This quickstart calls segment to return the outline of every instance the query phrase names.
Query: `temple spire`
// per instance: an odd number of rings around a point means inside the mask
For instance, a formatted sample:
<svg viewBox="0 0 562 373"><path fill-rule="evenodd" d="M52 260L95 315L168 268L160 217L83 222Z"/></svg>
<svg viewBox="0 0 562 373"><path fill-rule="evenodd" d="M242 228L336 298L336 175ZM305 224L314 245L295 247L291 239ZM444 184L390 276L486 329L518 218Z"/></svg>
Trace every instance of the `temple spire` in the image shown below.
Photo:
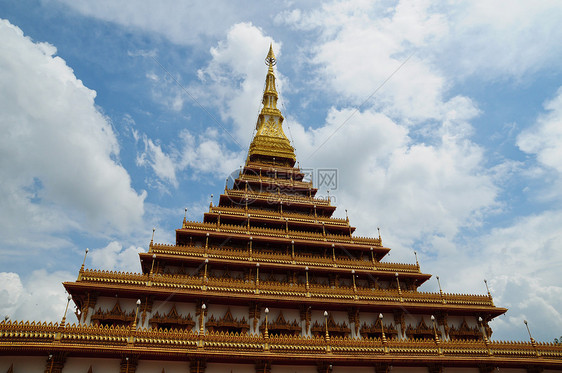
<svg viewBox="0 0 562 373"><path fill-rule="evenodd" d="M284 118L277 106L278 96L275 83L275 74L273 68L277 61L274 54L272 45L270 44L269 51L264 61L268 67L262 101L263 106L257 120L256 127L256 134L250 146L248 157L248 161L257 161L266 163L270 163L274 158L281 161L280 163L292 167L296 160L293 148L283 131L282 125Z"/></svg>

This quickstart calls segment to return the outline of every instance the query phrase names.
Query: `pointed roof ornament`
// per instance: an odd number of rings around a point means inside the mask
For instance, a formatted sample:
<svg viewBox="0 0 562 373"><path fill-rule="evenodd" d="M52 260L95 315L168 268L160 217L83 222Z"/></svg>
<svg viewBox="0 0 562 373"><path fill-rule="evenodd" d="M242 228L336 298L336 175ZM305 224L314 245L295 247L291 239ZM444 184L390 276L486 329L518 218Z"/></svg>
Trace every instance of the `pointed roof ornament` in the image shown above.
<svg viewBox="0 0 562 373"><path fill-rule="evenodd" d="M265 60L266 65L272 67L276 65L276 59L273 51L272 44L271 42L268 54Z"/></svg>
<svg viewBox="0 0 562 373"><path fill-rule="evenodd" d="M259 161L269 163L275 158L275 164L286 165L293 167L296 160L294 149L284 132L282 125L284 118L277 106L277 102L279 97L276 87L276 78L273 68L276 64L276 59L273 50L271 43L265 62L268 67L268 71L266 75L265 84L262 100L263 105L256 124L256 132L249 148L248 161Z"/></svg>

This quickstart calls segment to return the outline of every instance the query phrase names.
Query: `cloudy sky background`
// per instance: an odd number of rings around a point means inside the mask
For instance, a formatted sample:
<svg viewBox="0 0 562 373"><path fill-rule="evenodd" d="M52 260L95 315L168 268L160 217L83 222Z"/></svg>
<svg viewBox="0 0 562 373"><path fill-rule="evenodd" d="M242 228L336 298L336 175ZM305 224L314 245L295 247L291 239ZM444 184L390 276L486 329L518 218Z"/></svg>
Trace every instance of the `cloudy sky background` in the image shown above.
<svg viewBox="0 0 562 373"><path fill-rule="evenodd" d="M558 1L460 1L453 4L425 1L362 1L246 3L243 7L231 1L202 3L55 0L0 2L0 311L14 319L60 320L66 300L61 281L75 280L86 247L90 247L86 267L139 272L138 252L146 251L154 225L157 242L172 243L186 206L190 220L201 220L213 192L215 203L227 176L243 163L256 121L267 68L263 63L270 41L278 58L277 75L287 133L293 142L302 168L337 168L339 185L332 193L339 217L347 211L360 236L374 236L380 226L384 244L393 249L387 261L413 263L416 249L424 272L439 275L445 292L486 294L483 278L488 279L495 303L510 310L493 322L494 339L528 340L523 320L527 319L536 339L549 341L562 335L562 129L562 3ZM438 291L434 277L421 290Z"/></svg>

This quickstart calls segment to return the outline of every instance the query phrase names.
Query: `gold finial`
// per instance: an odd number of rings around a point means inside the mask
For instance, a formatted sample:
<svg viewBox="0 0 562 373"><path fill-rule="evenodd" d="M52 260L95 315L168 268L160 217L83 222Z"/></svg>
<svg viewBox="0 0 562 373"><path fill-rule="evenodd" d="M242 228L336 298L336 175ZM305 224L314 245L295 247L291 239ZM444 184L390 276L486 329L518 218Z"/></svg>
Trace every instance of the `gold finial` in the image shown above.
<svg viewBox="0 0 562 373"><path fill-rule="evenodd" d="M486 345L490 344L489 343L489 340L488 340L486 331L484 325L483 319L482 317L478 317L478 321L479 325L481 328L482 333L483 337L483 339Z"/></svg>
<svg viewBox="0 0 562 373"><path fill-rule="evenodd" d="M433 326L434 332L434 336L436 343L439 343L439 337L437 331L436 323L435 320L435 316L433 315L431 315L430 319L431 319Z"/></svg>
<svg viewBox="0 0 562 373"><path fill-rule="evenodd" d="M141 304L141 300L139 298L136 302L136 305L135 318L132 325L131 329L134 330L136 329L137 325L137 321L139 308Z"/></svg>
<svg viewBox="0 0 562 373"><path fill-rule="evenodd" d="M275 66L276 62L276 59L273 51L272 44L271 42L268 54L265 60L266 65L271 66L269 67Z"/></svg>
<svg viewBox="0 0 562 373"><path fill-rule="evenodd" d="M414 252L416 263L417 268L419 269L420 266L419 265L417 253L417 251L414 251Z"/></svg>
<svg viewBox="0 0 562 373"><path fill-rule="evenodd" d="M275 55L271 44L265 62L269 67L267 72L262 100L263 106L258 117L256 125L256 132L250 146L247 161L267 158L269 163L273 157L276 157L276 163L284 164L288 162L292 168L296 160L294 150L283 130L282 125L284 118L277 106L277 102L279 97L275 83L275 75L273 67L276 63ZM279 158L283 161L278 162Z"/></svg>
<svg viewBox="0 0 562 373"><path fill-rule="evenodd" d="M489 299L490 297L491 299L491 294L489 289L487 280L485 278L484 281L487 291Z"/></svg>
<svg viewBox="0 0 562 373"><path fill-rule="evenodd" d="M155 231L155 227L153 227L152 231L152 235L149 247L152 248L153 244L154 235Z"/></svg>
<svg viewBox="0 0 562 373"><path fill-rule="evenodd" d="M324 311L325 325L325 339L326 341L330 341L328 325L328 312L326 311Z"/></svg>
<svg viewBox="0 0 562 373"><path fill-rule="evenodd" d="M440 294L443 295L443 293L440 282L440 277L438 276L436 276L436 279L438 283Z"/></svg>
<svg viewBox="0 0 562 373"><path fill-rule="evenodd" d="M264 311L265 313L264 333L264 338L268 339L267 338L269 337L268 332L268 318L269 308L266 307Z"/></svg>
<svg viewBox="0 0 562 373"><path fill-rule="evenodd" d="M526 325L527 330L530 337L531 343L534 344L536 343L531 334L528 324L527 320L524 320L524 324Z"/></svg>
<svg viewBox="0 0 562 373"><path fill-rule="evenodd" d="M61 328L65 326L67 310L68 310L69 302L72 300L72 296L69 294L67 297L67 302L64 314L62 319L61 322L60 326Z"/></svg>
<svg viewBox="0 0 562 373"><path fill-rule="evenodd" d="M85 250L85 253L82 265L80 271L83 272L84 270L85 263L86 257L89 251L89 250L87 247Z"/></svg>
<svg viewBox="0 0 562 373"><path fill-rule="evenodd" d="M383 321L383 317L384 317L382 313L379 313L379 319L381 323L381 341L383 344L386 343L386 339L384 329Z"/></svg>

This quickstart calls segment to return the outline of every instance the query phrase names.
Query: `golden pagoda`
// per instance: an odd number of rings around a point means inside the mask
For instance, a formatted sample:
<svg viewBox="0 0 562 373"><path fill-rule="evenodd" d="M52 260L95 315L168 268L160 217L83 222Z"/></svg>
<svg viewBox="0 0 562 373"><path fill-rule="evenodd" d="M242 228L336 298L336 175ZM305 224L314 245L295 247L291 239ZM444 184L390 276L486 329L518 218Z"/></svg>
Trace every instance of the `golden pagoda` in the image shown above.
<svg viewBox="0 0 562 373"><path fill-rule="evenodd" d="M542 372L562 370L562 347L551 343L492 341L489 322L508 310L494 305L491 294L473 295L421 292L417 288L432 276L421 272L419 264L401 264L382 261L390 249L384 246L380 237L357 237L348 219L332 217L335 208L328 199L316 197L317 190L296 163L294 150L283 131L283 117L278 107L274 68L276 60L271 46L265 62L268 66L261 110L246 161L231 186L226 186L216 206L211 203L201 222L184 220L173 245L150 242L148 252L140 254L142 273L124 273L80 268L77 281L63 283L76 307L77 324L66 324L66 312L60 324L3 320L0 324L0 372L189 372L193 373L244 372L278 373L307 372L493 372Z"/></svg>

